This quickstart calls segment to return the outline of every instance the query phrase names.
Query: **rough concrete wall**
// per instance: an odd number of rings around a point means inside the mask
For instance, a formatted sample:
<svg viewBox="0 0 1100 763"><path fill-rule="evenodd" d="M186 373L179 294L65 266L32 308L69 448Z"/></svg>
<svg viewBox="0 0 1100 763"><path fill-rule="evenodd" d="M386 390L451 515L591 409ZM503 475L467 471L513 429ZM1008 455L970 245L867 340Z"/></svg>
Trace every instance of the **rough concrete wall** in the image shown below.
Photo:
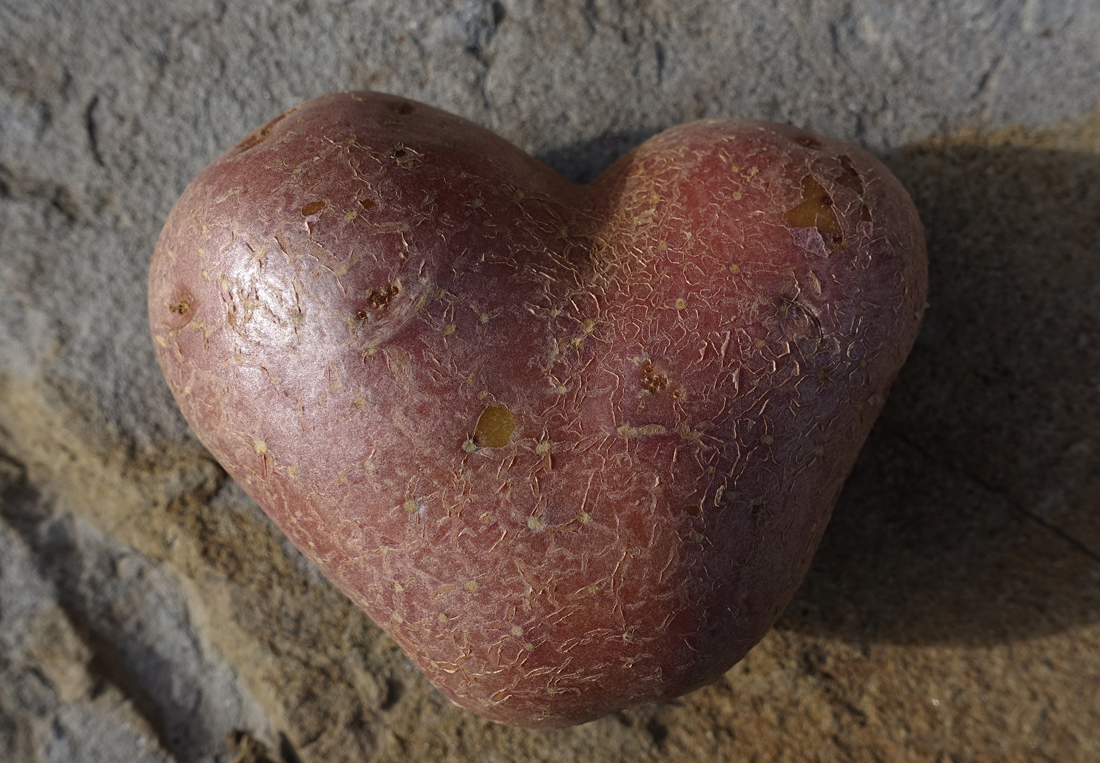
<svg viewBox="0 0 1100 763"><path fill-rule="evenodd" d="M377 2L0 1L0 759L17 761L662 760L1100 760L1100 350L1100 6L1090 0L942 3L795 1ZM789 122L865 146L884 158L912 193L928 232L932 296L924 331L847 486L806 584L772 635L718 683L667 706L641 708L571 730L535 732L493 726L447 704L382 633L315 572L209 458L184 424L155 365L146 327L144 291L148 260L168 209L193 175L252 128L307 97L346 87L385 90L431 103L489 126L575 180L590 179L618 155L662 128L701 117L742 116Z"/></svg>

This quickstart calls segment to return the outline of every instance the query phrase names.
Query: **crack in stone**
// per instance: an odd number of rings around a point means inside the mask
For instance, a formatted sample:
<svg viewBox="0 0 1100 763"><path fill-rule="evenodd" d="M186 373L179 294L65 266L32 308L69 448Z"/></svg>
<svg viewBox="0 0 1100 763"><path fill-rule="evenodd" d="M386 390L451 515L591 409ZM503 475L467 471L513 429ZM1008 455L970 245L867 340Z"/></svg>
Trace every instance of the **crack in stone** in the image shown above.
<svg viewBox="0 0 1100 763"><path fill-rule="evenodd" d="M899 429L884 419L880 419L879 425L892 436L923 459L958 476L1003 501L1008 507L1021 516L1051 533L1094 562L1100 565L1100 553L1093 549L1058 526L1029 510L1012 499L1005 490L979 476L962 469L952 459L934 454L912 439Z"/></svg>
<svg viewBox="0 0 1100 763"><path fill-rule="evenodd" d="M98 136L98 127L95 116L95 112L99 103L99 96L95 95L89 103L84 112L84 125L89 141L90 151L96 164L102 167L107 167L100 150Z"/></svg>
<svg viewBox="0 0 1100 763"><path fill-rule="evenodd" d="M17 174L4 165L0 164L0 198L27 202L44 203L63 215L69 226L88 221L88 216L84 208L84 204L77 192L64 184L32 178Z"/></svg>

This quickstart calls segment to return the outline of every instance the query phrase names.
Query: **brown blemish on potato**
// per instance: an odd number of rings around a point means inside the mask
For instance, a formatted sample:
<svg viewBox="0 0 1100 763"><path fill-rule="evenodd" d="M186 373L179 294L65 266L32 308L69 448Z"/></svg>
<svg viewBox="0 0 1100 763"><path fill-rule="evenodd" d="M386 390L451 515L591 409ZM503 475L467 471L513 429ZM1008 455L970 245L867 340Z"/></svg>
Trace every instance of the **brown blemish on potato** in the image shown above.
<svg viewBox="0 0 1100 763"><path fill-rule="evenodd" d="M396 103L391 106L391 110L396 113L403 116L407 116L411 114L416 110L412 103L404 102L399 102L401 103Z"/></svg>
<svg viewBox="0 0 1100 763"><path fill-rule="evenodd" d="M276 124L288 116L297 111L297 106L277 116L262 127L249 135L237 144L236 149L240 152L245 152L264 142L268 139Z"/></svg>
<svg viewBox="0 0 1100 763"><path fill-rule="evenodd" d="M320 213L326 206L326 202L318 200L317 201L309 202L301 208L301 214L303 217L307 217Z"/></svg>
<svg viewBox="0 0 1100 763"><path fill-rule="evenodd" d="M802 178L801 187L804 201L784 214L783 220L794 228L816 228L825 240L832 244L839 244L842 239L842 231L833 204L833 200L823 186L811 175L807 175Z"/></svg>
<svg viewBox="0 0 1100 763"><path fill-rule="evenodd" d="M472 440L477 447L501 448L506 446L510 443L517 426L516 419L507 407L490 405L482 413L477 422Z"/></svg>
<svg viewBox="0 0 1100 763"><path fill-rule="evenodd" d="M644 390L651 394L656 395L664 391L669 386L669 380L666 374L656 371L652 362L646 361L641 368L641 385Z"/></svg>
<svg viewBox="0 0 1100 763"><path fill-rule="evenodd" d="M165 321L165 327L173 336L188 327L202 329L205 325L203 321L195 322L199 315L199 308L200 304L195 298L191 290L182 286L170 293L171 299L163 303L169 316Z"/></svg>
<svg viewBox="0 0 1100 763"><path fill-rule="evenodd" d="M361 198L358 202L361 206L368 210L376 209L378 205L374 200L367 198Z"/></svg>
<svg viewBox="0 0 1100 763"><path fill-rule="evenodd" d="M372 310L379 312L385 311L389 306L394 297L400 294L401 290L401 283L396 281L366 293L365 298L368 307ZM361 321L366 320L370 315L367 309L361 309L356 312L356 318Z"/></svg>
<svg viewBox="0 0 1100 763"><path fill-rule="evenodd" d="M390 155L398 166L413 166L424 157L421 153L404 145L399 143L391 150Z"/></svg>

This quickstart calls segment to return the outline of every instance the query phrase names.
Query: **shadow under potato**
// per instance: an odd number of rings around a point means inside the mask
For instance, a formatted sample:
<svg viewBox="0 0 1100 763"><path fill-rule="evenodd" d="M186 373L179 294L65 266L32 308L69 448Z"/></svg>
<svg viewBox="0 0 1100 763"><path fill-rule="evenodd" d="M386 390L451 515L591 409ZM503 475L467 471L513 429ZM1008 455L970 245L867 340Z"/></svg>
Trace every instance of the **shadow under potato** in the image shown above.
<svg viewBox="0 0 1100 763"><path fill-rule="evenodd" d="M1100 156L1026 148L940 145L908 149L885 159L913 196L926 230L930 264L930 304L920 336L849 479L806 581L778 627L843 638L915 644L937 642L985 643L1034 637L1100 621Z"/></svg>
<svg viewBox="0 0 1100 763"><path fill-rule="evenodd" d="M609 132L589 140L580 141L555 148L537 154L536 158L572 182L584 184L593 180L618 159L660 131L658 130L634 130L619 132Z"/></svg>
<svg viewBox="0 0 1100 763"><path fill-rule="evenodd" d="M1100 156L1014 146L953 145L949 142L912 147L883 159L911 193L926 229L930 266L930 304L919 339L848 481L809 574L777 627L858 641L986 643L1032 637L1100 621ZM540 155L540 159L575 182L587 182L651 133L610 134Z"/></svg>

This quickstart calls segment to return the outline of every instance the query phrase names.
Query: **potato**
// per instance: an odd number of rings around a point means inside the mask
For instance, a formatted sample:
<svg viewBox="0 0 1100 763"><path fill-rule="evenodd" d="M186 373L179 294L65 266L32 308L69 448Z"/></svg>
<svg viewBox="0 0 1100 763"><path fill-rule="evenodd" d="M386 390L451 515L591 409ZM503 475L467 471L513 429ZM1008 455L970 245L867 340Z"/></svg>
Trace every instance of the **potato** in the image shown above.
<svg viewBox="0 0 1100 763"><path fill-rule="evenodd" d="M668 130L633 150L588 186L576 186L489 131L433 108L390 95L345 91L311 100L257 130L202 172L183 193L161 234L149 278L149 315L159 361L183 412L205 445L309 558L395 640L444 694L463 707L495 721L538 728L580 723L629 706L674 698L717 679L763 637L792 596L807 569L841 487L917 332L927 289L922 227L906 192L881 164L862 150L787 126L747 121L703 121Z"/></svg>

